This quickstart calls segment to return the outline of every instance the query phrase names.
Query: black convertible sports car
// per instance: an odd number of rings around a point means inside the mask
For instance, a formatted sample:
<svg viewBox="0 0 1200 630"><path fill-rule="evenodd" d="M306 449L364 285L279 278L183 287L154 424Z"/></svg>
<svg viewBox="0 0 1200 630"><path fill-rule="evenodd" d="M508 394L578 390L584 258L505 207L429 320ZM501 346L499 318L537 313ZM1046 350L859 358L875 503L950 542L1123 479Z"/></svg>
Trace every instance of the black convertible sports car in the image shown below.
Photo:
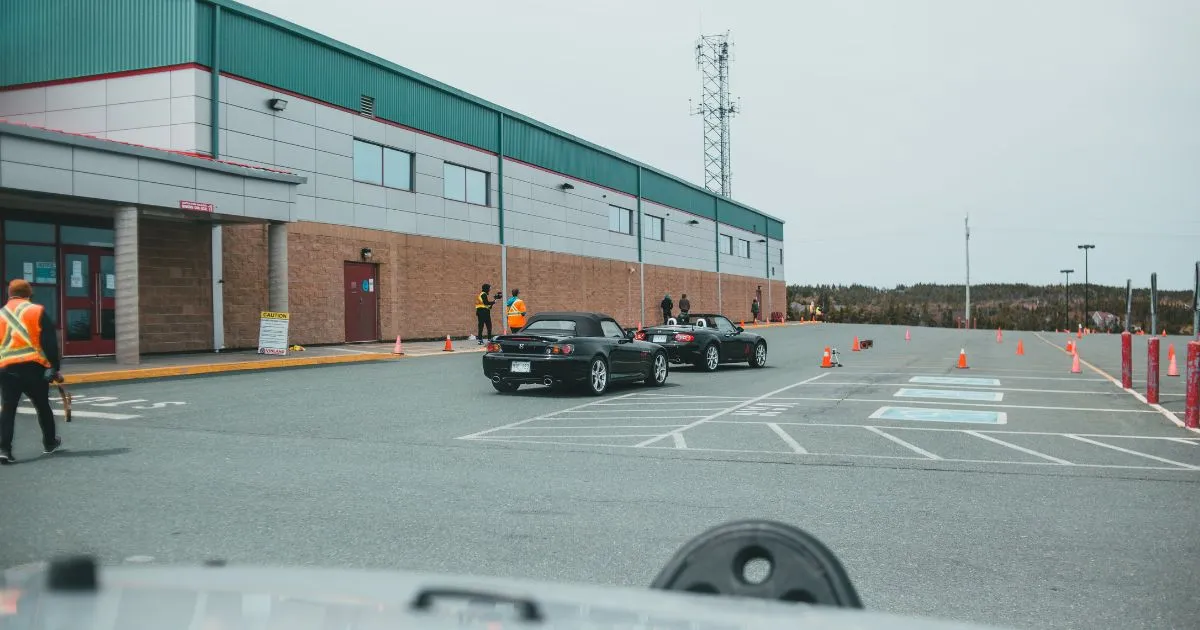
<svg viewBox="0 0 1200 630"><path fill-rule="evenodd" d="M634 331L627 332L612 318L604 314L575 312L547 312L534 315L518 333L494 337L482 359L483 371L496 390L505 393L516 391L523 384L541 384L551 386L581 384L592 395L602 395L613 381L644 381L647 385L660 386L666 382L668 371L667 354L661 346L634 339Z"/></svg>
<svg viewBox="0 0 1200 630"><path fill-rule="evenodd" d="M767 342L759 335L745 331L742 327L736 326L725 316L717 314L690 314L686 324L654 326L637 332L635 338L659 345L667 350L669 360L673 363L690 363L706 371L715 371L721 363L748 362L751 367L760 368L766 364L767 354Z"/></svg>

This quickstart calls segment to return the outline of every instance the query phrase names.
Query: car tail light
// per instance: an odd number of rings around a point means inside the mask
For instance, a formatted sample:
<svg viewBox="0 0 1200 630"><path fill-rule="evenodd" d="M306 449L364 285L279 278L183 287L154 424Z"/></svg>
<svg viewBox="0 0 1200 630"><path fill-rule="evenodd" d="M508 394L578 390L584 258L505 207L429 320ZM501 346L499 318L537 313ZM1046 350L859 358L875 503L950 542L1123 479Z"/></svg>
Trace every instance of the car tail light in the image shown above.
<svg viewBox="0 0 1200 630"><path fill-rule="evenodd" d="M486 347L486 351L490 353L493 352L501 352L501 348L500 344L493 342L489 342Z"/></svg>
<svg viewBox="0 0 1200 630"><path fill-rule="evenodd" d="M637 331L634 336L634 339L640 341L645 341L646 337L646 335L645 331Z"/></svg>
<svg viewBox="0 0 1200 630"><path fill-rule="evenodd" d="M674 335L674 340L678 342L691 342L695 339L694 335L686 333L678 333Z"/></svg>
<svg viewBox="0 0 1200 630"><path fill-rule="evenodd" d="M560 345L552 345L550 348L550 354L569 355L573 353L574 349L573 345L569 344L562 344Z"/></svg>

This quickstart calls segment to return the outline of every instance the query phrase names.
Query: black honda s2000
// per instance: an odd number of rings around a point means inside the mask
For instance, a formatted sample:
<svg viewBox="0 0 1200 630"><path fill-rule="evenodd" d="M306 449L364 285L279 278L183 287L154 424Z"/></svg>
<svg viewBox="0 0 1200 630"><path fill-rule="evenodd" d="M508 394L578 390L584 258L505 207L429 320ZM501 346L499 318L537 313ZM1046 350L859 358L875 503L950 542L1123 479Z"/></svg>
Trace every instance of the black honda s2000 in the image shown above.
<svg viewBox="0 0 1200 630"><path fill-rule="evenodd" d="M664 385L668 374L668 360L666 351L658 345L634 339L634 331L627 332L612 318L604 314L575 312L548 312L534 315L518 333L496 337L488 345L482 360L483 371L496 390L503 393L514 392L523 384L562 385L582 385L586 391L594 395L602 395L613 381L642 381L651 386Z"/></svg>
<svg viewBox="0 0 1200 630"><path fill-rule="evenodd" d="M759 335L745 331L742 327L733 325L725 316L717 314L690 314L688 323L672 325L653 326L637 332L636 338L657 344L667 350L670 363L690 363L705 371L715 371L721 363L747 362L751 367L760 368L766 364L767 354L767 342Z"/></svg>

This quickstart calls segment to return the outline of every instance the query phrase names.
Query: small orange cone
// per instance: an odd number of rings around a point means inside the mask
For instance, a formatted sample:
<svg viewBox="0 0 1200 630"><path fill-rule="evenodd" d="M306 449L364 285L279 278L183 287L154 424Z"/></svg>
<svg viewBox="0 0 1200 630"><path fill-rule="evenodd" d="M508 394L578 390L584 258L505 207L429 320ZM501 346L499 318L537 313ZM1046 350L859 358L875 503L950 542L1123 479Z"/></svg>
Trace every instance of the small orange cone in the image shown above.
<svg viewBox="0 0 1200 630"><path fill-rule="evenodd" d="M1016 353L1017 356L1024 356L1025 352L1024 350L1023 341L1019 339L1018 341Z"/></svg>
<svg viewBox="0 0 1200 630"><path fill-rule="evenodd" d="M1075 351L1075 344L1070 340L1069 339L1066 345L1066 351L1070 353L1074 353Z"/></svg>
<svg viewBox="0 0 1200 630"><path fill-rule="evenodd" d="M1177 366L1175 352L1174 352L1173 344L1169 346L1169 364L1167 374L1170 377L1179 377L1179 372Z"/></svg>
<svg viewBox="0 0 1200 630"><path fill-rule="evenodd" d="M906 329L905 340L906 342L911 340L911 331L908 329Z"/></svg>
<svg viewBox="0 0 1200 630"><path fill-rule="evenodd" d="M1003 338L1002 331L999 327L996 332L996 342L998 343L1002 343Z"/></svg>
<svg viewBox="0 0 1200 630"><path fill-rule="evenodd" d="M446 335L445 343L443 351L450 352L454 351L451 340L450 335Z"/></svg>
<svg viewBox="0 0 1200 630"><path fill-rule="evenodd" d="M397 335L394 347L392 353L398 355L403 355L404 353L402 347L401 335Z"/></svg>
<svg viewBox="0 0 1200 630"><path fill-rule="evenodd" d="M966 353L965 354L965 349L960 349L960 353L957 366L956 365L957 369L968 369Z"/></svg>
<svg viewBox="0 0 1200 630"><path fill-rule="evenodd" d="M1073 356L1073 360L1071 369L1071 373L1081 373L1079 354L1074 352Z"/></svg>
<svg viewBox="0 0 1200 630"><path fill-rule="evenodd" d="M827 346L824 350L822 361L820 368L832 368L830 348Z"/></svg>
<svg viewBox="0 0 1200 630"><path fill-rule="evenodd" d="M1174 360L1176 355L1173 343L1168 345L1168 360Z"/></svg>
<svg viewBox="0 0 1200 630"><path fill-rule="evenodd" d="M857 352L861 351L859 339L856 335L853 340L852 351Z"/></svg>

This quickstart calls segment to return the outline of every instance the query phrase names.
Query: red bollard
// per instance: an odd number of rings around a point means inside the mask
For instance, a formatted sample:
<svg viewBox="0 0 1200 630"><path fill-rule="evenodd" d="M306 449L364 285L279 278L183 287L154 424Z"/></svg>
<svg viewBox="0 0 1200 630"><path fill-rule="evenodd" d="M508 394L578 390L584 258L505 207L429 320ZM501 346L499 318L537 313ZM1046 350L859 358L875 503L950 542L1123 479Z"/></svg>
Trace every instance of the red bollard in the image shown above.
<svg viewBox="0 0 1200 630"><path fill-rule="evenodd" d="M1147 377L1146 396L1148 404L1158 404L1159 400L1160 353L1159 350L1159 337L1151 337L1148 341L1148 362Z"/></svg>
<svg viewBox="0 0 1200 630"><path fill-rule="evenodd" d="M1130 332L1123 332L1121 340L1121 386L1126 389L1132 389L1133 385L1132 374L1132 336Z"/></svg>
<svg viewBox="0 0 1200 630"><path fill-rule="evenodd" d="M1186 383L1186 403L1185 426L1195 429L1200 427L1200 341L1190 341L1187 348Z"/></svg>

